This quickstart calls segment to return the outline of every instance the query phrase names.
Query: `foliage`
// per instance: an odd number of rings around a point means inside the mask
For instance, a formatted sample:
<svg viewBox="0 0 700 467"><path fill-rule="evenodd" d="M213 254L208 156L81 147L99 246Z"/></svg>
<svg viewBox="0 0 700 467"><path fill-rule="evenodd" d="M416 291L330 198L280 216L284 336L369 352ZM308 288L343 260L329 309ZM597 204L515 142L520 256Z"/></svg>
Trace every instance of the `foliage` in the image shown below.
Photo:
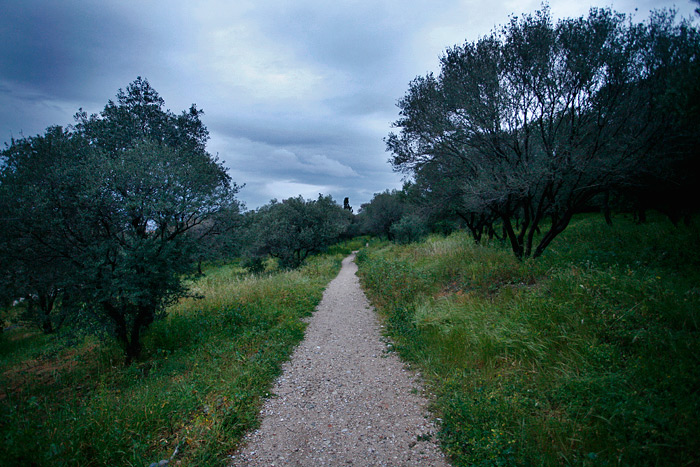
<svg viewBox="0 0 700 467"><path fill-rule="evenodd" d="M197 268L198 275L202 273L202 267L205 262L229 262L241 257L245 247L244 242L244 216L242 212L244 205L235 200L227 207L223 208L212 217L191 229L188 233L192 238L196 248Z"/></svg>
<svg viewBox="0 0 700 467"><path fill-rule="evenodd" d="M400 220L403 215L406 208L404 196L401 191L393 190L387 190L383 192L375 194L370 202L362 205L359 216L363 225L363 232L369 234L380 236L385 236L390 240L394 237L391 228L392 224Z"/></svg>
<svg viewBox="0 0 700 467"><path fill-rule="evenodd" d="M417 214L406 214L399 221L392 224L390 230L396 242L403 244L411 243L419 240L427 235L428 231L426 223Z"/></svg>
<svg viewBox="0 0 700 467"><path fill-rule="evenodd" d="M340 239L350 223L348 212L334 202L330 195L326 196L319 195L317 200L304 200L301 196L284 200L280 203L275 200L250 214L249 225L249 241L252 256L269 255L278 259L282 268L298 268L310 254L320 252Z"/></svg>
<svg viewBox="0 0 700 467"><path fill-rule="evenodd" d="M4 388L0 401L0 457L6 465L94 466L98 465L143 466L168 458L179 448L171 464L194 465L225 465L245 433L256 426L261 404L284 362L303 336L304 321L321 299L323 288L338 271L342 257L335 255L310 259L305 266L295 271L254 278L239 267L228 265L214 267L190 284L200 299L186 298L170 307L166 317L149 328L144 337L142 361L127 367L120 365L123 356L112 340L100 341L91 336L68 348L62 333L46 336L18 328L0 334L0 387Z"/></svg>
<svg viewBox="0 0 700 467"><path fill-rule="evenodd" d="M71 277L76 273L74 264L59 246L61 238L58 228L61 214L72 217L76 225L83 220L73 212L58 212L58 206L69 206L74 200L72 193L78 192L90 154L86 142L72 136L59 127L50 127L45 135L13 141L0 155L0 215L4 228L0 230L0 294L5 307L17 300L23 300L29 317L46 333L52 333L58 323L54 311L54 306L61 297L61 291L70 286Z"/></svg>
<svg viewBox="0 0 700 467"><path fill-rule="evenodd" d="M353 213L353 209L349 203L349 198L345 196L343 204L343 209L349 211L349 213Z"/></svg>
<svg viewBox="0 0 700 467"><path fill-rule="evenodd" d="M672 13L658 12L645 24L628 24L625 16L606 9L592 9L587 18L564 19L553 25L548 8L531 15L511 19L510 23L475 42L449 48L441 60L441 74L415 78L399 105L401 118L394 123L402 131L390 134L386 140L394 168L413 175L426 200L446 212L456 214L466 223L478 241L498 218L517 258L538 257L567 226L575 213L588 208L597 195L615 190L647 190L661 182L692 187L697 179L697 122L693 101L697 83L700 42L698 31L687 23L676 23ZM676 93L675 108L669 106L672 93ZM546 220L547 230L538 235Z"/></svg>
<svg viewBox="0 0 700 467"><path fill-rule="evenodd" d="M610 227L597 218L578 216L538 262L517 260L499 245L477 245L462 233L407 246L383 245L361 251L358 258L362 283L385 319L387 331L401 355L420 368L437 397L433 407L441 421L441 443L456 465L613 465L693 464L699 447L700 425L695 415L700 408L697 356L700 349L699 239L697 218L690 227L675 227L657 215L649 225L639 226L625 219Z"/></svg>
<svg viewBox="0 0 700 467"><path fill-rule="evenodd" d="M139 78L118 94L117 103L110 101L99 115L78 114L74 132L51 127L45 135L15 141L2 153L3 163L0 173L0 208L13 229L3 239L0 252L11 260L3 264L3 279L11 295L28 297L41 303L44 295L61 296L62 307L96 314L113 332L123 345L129 361L140 353L140 335L162 312L167 305L186 294L182 279L192 272L196 238L188 233L207 222L216 223L218 213L238 208L234 196L238 189L230 180L224 167L205 150L207 132L195 107L179 116L163 109L164 103L148 82ZM5 271L5 265L13 267L14 275Z"/></svg>

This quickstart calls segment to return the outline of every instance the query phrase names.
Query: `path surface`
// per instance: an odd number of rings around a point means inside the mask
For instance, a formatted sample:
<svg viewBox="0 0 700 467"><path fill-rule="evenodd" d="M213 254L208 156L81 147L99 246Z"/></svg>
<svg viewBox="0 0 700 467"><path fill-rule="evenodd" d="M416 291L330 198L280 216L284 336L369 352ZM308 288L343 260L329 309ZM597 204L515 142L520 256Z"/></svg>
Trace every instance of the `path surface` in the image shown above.
<svg viewBox="0 0 700 467"><path fill-rule="evenodd" d="M421 395L419 380L407 370L394 353L387 353L375 315L359 285L353 254L344 260L340 274L328 285L321 302L309 322L305 339L296 349L272 391L275 396L264 404L261 428L246 437L243 448L234 455L231 466L433 466L448 467L443 455L433 441L435 428L427 418L426 401Z"/></svg>

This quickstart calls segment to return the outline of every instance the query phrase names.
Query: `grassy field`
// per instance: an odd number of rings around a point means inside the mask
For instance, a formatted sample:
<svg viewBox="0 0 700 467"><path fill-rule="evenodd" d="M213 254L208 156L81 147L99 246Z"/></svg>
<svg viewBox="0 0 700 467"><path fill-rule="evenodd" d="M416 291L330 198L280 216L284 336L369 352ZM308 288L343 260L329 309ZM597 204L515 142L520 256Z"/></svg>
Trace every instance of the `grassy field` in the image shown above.
<svg viewBox="0 0 700 467"><path fill-rule="evenodd" d="M193 283L193 290L204 298L183 300L169 310L167 318L154 324L145 336L144 355L137 363L125 368L121 350L108 338L64 332L49 337L22 326L5 331L0 337L0 465L99 466L112 465L141 467L170 457L178 450L170 465L223 465L246 431L254 427L261 402L284 361L302 338L305 326L302 318L310 315L321 298L323 289L338 272L341 259L355 244L333 248L332 254L312 258L300 270L254 277L236 266L218 266L205 270L205 276Z"/></svg>
<svg viewBox="0 0 700 467"><path fill-rule="evenodd" d="M405 246L386 244L363 250L358 257L362 281L373 303L380 309L400 355L422 370L435 396L433 409L441 420L440 442L457 465L688 465L697 463L700 450L700 232L698 225L675 227L661 217L641 226L619 217L610 228L598 216L578 217L539 260L518 262L506 248L497 244L478 246L463 233Z"/></svg>

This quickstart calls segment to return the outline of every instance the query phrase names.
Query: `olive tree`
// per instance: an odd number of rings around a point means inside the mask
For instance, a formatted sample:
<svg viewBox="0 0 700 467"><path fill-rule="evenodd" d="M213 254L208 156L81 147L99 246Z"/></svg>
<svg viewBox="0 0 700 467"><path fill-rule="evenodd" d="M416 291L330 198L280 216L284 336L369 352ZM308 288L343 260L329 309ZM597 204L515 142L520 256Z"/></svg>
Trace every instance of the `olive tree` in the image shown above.
<svg viewBox="0 0 700 467"><path fill-rule="evenodd" d="M283 268L297 268L310 254L322 251L327 247L338 241L351 222L346 211L329 196L320 195L316 200L306 200L301 196L280 201L273 200L252 214L250 222L250 242L253 256L268 255L278 259Z"/></svg>
<svg viewBox="0 0 700 467"><path fill-rule="evenodd" d="M194 254L198 236L188 234L206 222L215 221L217 214L236 205L235 195L238 190L219 161L206 152L207 131L200 119L201 112L194 107L178 116L163 108L164 102L147 81L139 78L117 95L117 102L110 101L101 113L89 116L80 111L73 131L51 129L45 135L13 142L2 154L4 160L0 174L0 206L16 236L8 241L8 245L21 245L33 255L14 258L24 267L23 274L30 275L41 269L39 259L62 273L54 288L70 295L71 303L81 302L83 311L89 310L105 323L123 345L128 363L140 354L142 332L163 313L168 304L187 293L183 279L195 270Z"/></svg>
<svg viewBox="0 0 700 467"><path fill-rule="evenodd" d="M564 19L554 24L547 8L534 14L512 19L508 24L477 41L448 49L441 61L441 74L415 78L399 105L401 118L394 123L402 131L390 134L386 140L394 169L414 175L429 195L451 204L462 217L472 216L476 224L498 218L517 258L541 255L552 240L566 228L574 213L588 204L596 195L617 187L638 184L643 171L658 162L659 150L675 128L673 117L661 111L657 94L669 71L698 60L697 32L686 24L669 27L658 27L673 14L658 13L645 24L631 25L624 16L607 9L592 9L587 18ZM655 34L676 39L666 42L674 48L669 54L654 53L660 40ZM542 226L543 234L534 242Z"/></svg>
<svg viewBox="0 0 700 467"><path fill-rule="evenodd" d="M406 211L405 197L403 191L393 190L387 190L380 193L375 193L371 201L361 205L361 209L359 214L363 227L364 232L374 235L380 236L385 235L389 240L393 239L392 225L400 220Z"/></svg>
<svg viewBox="0 0 700 467"><path fill-rule="evenodd" d="M52 333L61 323L55 312L57 302L76 277L76 263L72 260L74 244L64 243L59 227L62 217L66 214L77 228L82 218L76 214L70 195L79 190L84 166L72 163L72 159L83 161L87 159L90 150L84 142L72 136L59 127L51 127L42 135L13 141L0 155L0 217L3 227L0 231L0 294L4 299L5 304L22 301L27 311L26 315L46 333Z"/></svg>

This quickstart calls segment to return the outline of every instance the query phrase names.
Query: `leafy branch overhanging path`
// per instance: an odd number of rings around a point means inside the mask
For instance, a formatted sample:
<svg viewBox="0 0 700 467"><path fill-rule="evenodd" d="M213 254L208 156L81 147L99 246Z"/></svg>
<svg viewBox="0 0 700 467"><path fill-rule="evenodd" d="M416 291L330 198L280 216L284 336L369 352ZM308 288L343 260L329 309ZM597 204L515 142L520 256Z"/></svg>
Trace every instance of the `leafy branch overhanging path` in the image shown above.
<svg viewBox="0 0 700 467"><path fill-rule="evenodd" d="M231 466L330 466L345 465L368 466L447 466L444 456L434 442L435 427L427 417L426 399L422 397L419 382L394 353L387 353L374 312L360 287L353 254L344 259L340 274L328 285L321 302L309 322L304 341L297 347L272 391L273 396L263 406L261 427L246 437L243 448L234 454Z"/></svg>

